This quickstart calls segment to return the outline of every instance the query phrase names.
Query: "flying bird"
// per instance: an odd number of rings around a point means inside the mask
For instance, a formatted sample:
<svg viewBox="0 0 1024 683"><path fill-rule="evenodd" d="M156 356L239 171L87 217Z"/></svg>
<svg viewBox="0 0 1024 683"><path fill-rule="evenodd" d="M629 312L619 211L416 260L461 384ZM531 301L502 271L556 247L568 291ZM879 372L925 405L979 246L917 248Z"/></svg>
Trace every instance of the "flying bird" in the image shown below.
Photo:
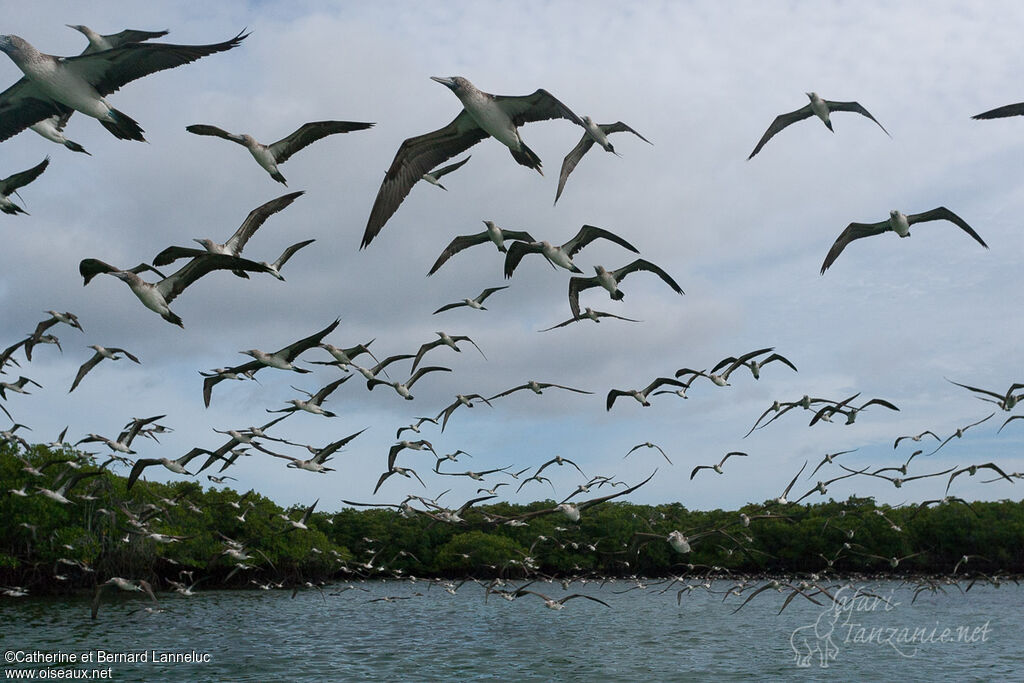
<svg viewBox="0 0 1024 683"><path fill-rule="evenodd" d="M434 311L434 314L464 306L477 310L488 310L481 304L491 295L498 291L508 288L508 286L499 286L501 287L486 288L476 297L472 299L466 298L460 301L447 304Z"/></svg>
<svg viewBox="0 0 1024 683"><path fill-rule="evenodd" d="M482 355L486 361L486 357L480 348L470 337L463 335L450 336L445 332L439 331L435 333L440 337L437 340L425 343L419 348L411 368L414 372L420 361L427 351L442 345L448 346L457 352L462 352L455 344L460 341L469 341Z"/></svg>
<svg viewBox="0 0 1024 683"><path fill-rule="evenodd" d="M48 155L42 162L31 168L11 175L0 180L0 211L7 214L15 215L19 213L27 214L27 212L10 200L9 196L16 193L18 189L34 181L47 167L49 163Z"/></svg>
<svg viewBox="0 0 1024 683"><path fill-rule="evenodd" d="M336 328L341 319L337 319L320 331L286 346L273 353L269 354L253 349L242 353L253 356L254 360L231 368L222 368L227 372L220 372L205 377L203 384L203 395L205 407L209 407L213 388L216 384L225 379L231 374L246 374L253 373L265 367L272 367L291 370L302 373L306 373L310 371L292 366L292 362L305 351L318 346L326 336Z"/></svg>
<svg viewBox="0 0 1024 683"><path fill-rule="evenodd" d="M80 55L85 55L116 48L127 44L141 42L166 35L169 31L148 31L127 29L115 34L102 35L83 25L66 25L80 32L87 38L88 44ZM32 124L29 128L46 139L64 146L71 151L89 154L80 144L67 138L63 131L74 110L69 110L61 114L55 114Z"/></svg>
<svg viewBox="0 0 1024 683"><path fill-rule="evenodd" d="M410 378L404 383L400 383L396 381L389 382L372 377L367 380L367 386L370 391L376 386L382 384L390 386L402 397L407 400L413 400L410 390L414 383L422 376L430 372L438 371L451 372L450 368L435 366L429 366L420 368L412 374Z"/></svg>
<svg viewBox="0 0 1024 683"><path fill-rule="evenodd" d="M856 102L835 102L822 99L817 93L811 92L806 94L810 100L809 104L795 111L779 115L769 127L748 158L748 160L758 153L761 149L772 137L785 128L792 124L815 115L820 118L830 131L834 132L830 119L830 113L837 111L846 111L858 113L872 120L888 135L885 129L866 109Z"/></svg>
<svg viewBox="0 0 1024 683"><path fill-rule="evenodd" d="M595 266L596 275L588 278L582 277L574 277L569 280L568 294L571 311L575 317L580 317L579 298L579 292L592 287L601 286L609 292L611 299L618 301L624 299L624 293L618 289L618 285L630 273L638 271L648 271L657 275L678 294L685 294L679 286L665 271L658 266L643 259L637 259L631 263L614 271L607 271L602 265Z"/></svg>
<svg viewBox="0 0 1024 683"><path fill-rule="evenodd" d="M49 318L38 323L34 331L24 342L26 358L30 361L32 360L32 349L36 343L55 343L60 348L59 343L53 335L43 334L50 328L59 323L63 323L84 332L76 315L70 312L61 312L48 310Z"/></svg>
<svg viewBox="0 0 1024 683"><path fill-rule="evenodd" d="M969 429L985 422L993 417L996 413L992 413L987 416L975 422L962 427L958 427L951 435L941 442L941 443L937 448L927 455L928 456L934 455L939 450L954 438L962 438L965 432Z"/></svg>
<svg viewBox="0 0 1024 683"><path fill-rule="evenodd" d="M198 135L219 137L236 143L246 147L259 165L276 181L286 185L286 181L277 166L288 160L291 156L314 142L330 135L367 129L375 125L374 123L329 120L306 123L284 138L269 145L262 144L248 134L234 134L215 126L204 124L187 125L186 131Z"/></svg>
<svg viewBox="0 0 1024 683"><path fill-rule="evenodd" d="M122 348L114 347L105 347L98 345L92 345L88 347L94 349L95 353L91 358L81 365L68 393L74 391L86 374L104 359L115 360L125 357L137 364L141 363L137 357Z"/></svg>
<svg viewBox="0 0 1024 683"><path fill-rule="evenodd" d="M989 390L972 387L967 385L946 379L952 383L977 394L982 394L976 397L984 401L996 404L1004 411L1012 411L1024 397L1024 393L1018 394L1014 394L1024 388L1024 383L1013 383L1005 393L1003 394Z"/></svg>
<svg viewBox="0 0 1024 683"><path fill-rule="evenodd" d="M619 156L607 138L610 133L625 132L630 132L649 144L653 144L629 126L621 121L610 124L596 124L587 116L580 117L584 124L585 132L578 144L563 158L555 201L556 205L569 176L583 157L592 147L596 142L605 150Z"/></svg>
<svg viewBox="0 0 1024 683"><path fill-rule="evenodd" d="M890 216L888 220L872 224L852 223L839 235L826 256L821 268L821 275L827 270L850 242L862 238L881 234L885 232L892 231L901 237L910 237L909 226L922 222L945 220L952 222L963 230L984 247L989 248L983 240L964 220L945 207L938 208L918 214L906 215L896 210L890 211Z"/></svg>
<svg viewBox="0 0 1024 683"><path fill-rule="evenodd" d="M83 25L65 25L83 34L89 43L80 55L85 55L117 48L129 44L142 42L167 35L169 31L165 30L159 31L153 31L126 29L114 34L101 35L87 26Z"/></svg>
<svg viewBox="0 0 1024 683"><path fill-rule="evenodd" d="M560 328L585 319L589 319L600 324L600 318L607 317L636 323L641 321L627 318L606 312L597 311L587 306L581 314L551 327L539 330L541 332L549 331L555 329Z"/></svg>
<svg viewBox="0 0 1024 683"><path fill-rule="evenodd" d="M691 472L690 478L692 481L698 472L703 469L711 469L719 474L723 474L723 465L731 456L740 456L745 457L749 454L742 452L734 452L727 452L724 457L715 465L700 465L695 467Z"/></svg>
<svg viewBox="0 0 1024 683"><path fill-rule="evenodd" d="M439 182L440 178L457 170L467 162L472 156L468 156L464 159L423 174L421 179L446 191L448 190Z"/></svg>
<svg viewBox="0 0 1024 683"><path fill-rule="evenodd" d="M451 89L463 105L463 110L445 127L404 141L390 166L372 207L360 248L367 247L398 208L413 186L423 175L439 164L457 155L484 139L491 136L509 148L514 159L522 165L541 171L541 160L522 141L518 128L526 123L557 118L563 118L583 127L583 121L546 90L540 89L527 96L497 96L481 91L465 78L457 77L430 77L435 81Z"/></svg>
<svg viewBox="0 0 1024 683"><path fill-rule="evenodd" d="M592 394L592 392L581 390L567 386L551 383L543 383L531 380L526 383L512 388L492 396L489 400L493 400L510 394L517 391L528 389L539 395L543 393L543 389L552 388L556 388L582 394Z"/></svg>
<svg viewBox="0 0 1024 683"><path fill-rule="evenodd" d="M185 265L177 271L165 277L154 268L140 266L127 270L122 270L97 259L88 258L81 261L78 269L84 280L84 285L88 285L95 275L104 273L109 274L123 281L146 307L157 313L165 320L184 329L183 320L169 309L169 304L191 284L205 275L215 270L242 270L254 272L270 272L268 266L245 259L223 254L204 253L203 255L194 257ZM149 269L159 274L162 279L155 283L146 282L137 274L142 269Z"/></svg>
<svg viewBox="0 0 1024 683"><path fill-rule="evenodd" d="M493 408L489 400L480 394L474 393L466 395L457 394L455 400L438 414L435 419L442 419L442 432L443 432L448 420L457 408L464 405L469 408L474 407L473 400L478 399Z"/></svg>
<svg viewBox="0 0 1024 683"><path fill-rule="evenodd" d="M583 225L576 235L560 246L553 245L547 241L515 242L510 246L505 258L504 273L506 278L511 278L517 266L525 255L531 253L538 253L543 255L553 267L557 266L575 273L583 273L572 261L572 257L593 241L600 238L611 241L635 253L640 252L626 240L605 229L590 225Z"/></svg>
<svg viewBox="0 0 1024 683"><path fill-rule="evenodd" d="M341 384L350 379L352 375L345 375L323 387L314 393L304 391L296 388L300 392L307 394L308 400L298 399L292 399L288 401L293 406L278 410L271 410L267 409L267 412L274 413L287 413L301 410L316 415L321 415L327 417L336 417L335 413L326 410L322 408L322 402L328 398Z"/></svg>
<svg viewBox="0 0 1024 683"><path fill-rule="evenodd" d="M677 386L681 387L686 386L683 382L673 378L663 377L659 377L654 380L645 388L641 390L634 389L630 390L625 390L613 389L609 391L606 401L606 410L610 410L616 399L620 396L631 396L645 407L650 407L649 397L655 389L667 384L673 386Z"/></svg>
<svg viewBox="0 0 1024 683"><path fill-rule="evenodd" d="M104 98L130 82L159 71L183 65L209 55L235 48L248 35L243 32L228 41L206 45L179 45L159 43L129 43L112 49L71 57L58 57L40 52L25 40L15 35L0 35L0 51L4 51L25 75L13 85L0 94L0 142L37 122L54 115L63 115L75 110L96 119L118 139L145 141L142 129L137 122L108 104Z"/></svg>
<svg viewBox="0 0 1024 683"><path fill-rule="evenodd" d="M522 231L506 230L499 227L492 221L484 220L485 228L483 232L467 235L456 236L442 252L428 272L428 276L433 274L453 255L467 248L490 241L496 246L499 252L507 253L507 248L504 244L505 240L524 240L532 243L533 238L529 233Z"/></svg>
<svg viewBox="0 0 1024 683"><path fill-rule="evenodd" d="M333 442L322 448L316 449L313 457L309 459L305 460L275 453L269 453L276 457L289 460L287 467L319 473L325 473L334 469L324 466L331 456L336 452L361 434L365 429L355 433Z"/></svg>
<svg viewBox="0 0 1024 683"><path fill-rule="evenodd" d="M663 449L658 445L648 441L643 443L638 444L629 450L624 457L624 459L637 450L641 448L656 449L666 460L671 465L673 464Z"/></svg>
<svg viewBox="0 0 1024 683"><path fill-rule="evenodd" d="M241 257L242 252L248 241L269 217L281 211L305 193L300 191L287 194L267 202L252 210L228 240L222 244L208 238L193 238L203 249L174 246L169 247L160 252L153 260L153 266L163 266L168 265L179 259L214 254ZM241 269L234 273L243 278L249 277ZM282 255L283 262L273 269L275 270L292 255ZM280 278L279 273L275 275Z"/></svg>

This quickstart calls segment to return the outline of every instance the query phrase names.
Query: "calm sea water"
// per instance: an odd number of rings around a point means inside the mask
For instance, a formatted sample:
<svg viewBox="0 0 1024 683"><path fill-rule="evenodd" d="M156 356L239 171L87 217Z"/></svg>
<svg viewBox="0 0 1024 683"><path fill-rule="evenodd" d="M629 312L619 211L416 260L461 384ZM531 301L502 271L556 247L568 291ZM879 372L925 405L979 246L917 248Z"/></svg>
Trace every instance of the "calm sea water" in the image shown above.
<svg viewBox="0 0 1024 683"><path fill-rule="evenodd" d="M483 588L468 582L452 596L429 581L340 584L322 591L202 591L190 597L160 594L160 612L146 611L153 603L128 594L111 595L108 590L98 620L89 620L89 599L5 598L0 603L0 644L7 653L145 653L150 662L58 665L49 668L110 669L111 681L741 681L758 680L1024 681L1024 587L975 585L970 592L922 593L912 605L913 590L895 583L876 583L868 587L889 604L847 594L840 609L817 606L798 596L780 615L785 595L768 589L733 614L740 601L732 595L722 604L728 581L684 594L677 605L678 585L661 594L664 584L628 590L637 584L621 580L604 586L573 584L567 594L558 584L533 584L530 588L557 598L576 591L604 599L610 608L582 599L570 600L561 612L547 609L538 597L527 595L511 603L492 594L485 602ZM161 663L152 660L168 653L196 653L205 663ZM35 670L38 678L48 666L42 664L5 664L5 674L17 669ZM395 602L368 602L375 598L394 596ZM360 586L330 595L348 584Z"/></svg>

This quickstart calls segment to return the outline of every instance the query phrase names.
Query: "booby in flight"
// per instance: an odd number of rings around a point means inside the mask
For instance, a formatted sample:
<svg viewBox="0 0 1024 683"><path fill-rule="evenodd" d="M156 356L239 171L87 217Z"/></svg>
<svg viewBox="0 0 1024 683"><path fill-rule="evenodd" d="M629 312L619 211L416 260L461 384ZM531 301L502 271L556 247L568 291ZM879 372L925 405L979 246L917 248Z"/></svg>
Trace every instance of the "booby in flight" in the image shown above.
<svg viewBox="0 0 1024 683"><path fill-rule="evenodd" d="M529 233L522 231L505 230L499 227L492 221L484 220L486 230L477 234L456 236L439 256L429 271L428 276L433 274L453 255L469 247L485 243L489 241L495 244L499 252L506 253L508 250L504 244L505 240L521 240L533 243L533 238Z"/></svg>
<svg viewBox="0 0 1024 683"><path fill-rule="evenodd" d="M440 188L446 191L448 190L439 182L440 178L458 169L466 163L472 156L468 156L464 159L423 174L421 179Z"/></svg>
<svg viewBox="0 0 1024 683"><path fill-rule="evenodd" d="M138 274L142 268L142 264L130 270L121 270L97 259L85 259L80 262L79 270L84 279L84 285L88 285L91 279L96 275L102 273L110 274L126 283L145 306L161 315L166 321L184 328L181 318L169 309L169 304L191 284L203 276L214 270L224 269L233 271L242 270L257 272L270 272L267 265L224 254L205 253L195 257L177 271L155 283L146 282ZM158 273L154 268L146 268Z"/></svg>
<svg viewBox="0 0 1024 683"><path fill-rule="evenodd" d="M208 238L195 238L194 241L202 245L203 249L172 246L161 251L153 260L154 266L164 266L182 258L191 258L208 254L218 254L239 257L248 241L270 216L282 210L305 192L299 191L287 194L272 200L252 210L232 236L225 243L220 244ZM242 269L234 272L240 277L249 278ZM279 274L271 273L280 278Z"/></svg>
<svg viewBox="0 0 1024 683"><path fill-rule="evenodd" d="M563 327L584 319L590 319L597 323L600 323L600 318L608 317L636 323L641 321L620 316L605 312L597 311L587 306L581 313L563 322L539 331L544 332Z"/></svg>
<svg viewBox="0 0 1024 683"><path fill-rule="evenodd" d="M0 211L14 215L27 212L9 199L10 195L16 193L18 189L32 182L47 168L49 161L48 155L42 162L31 168L0 180Z"/></svg>
<svg viewBox="0 0 1024 683"><path fill-rule="evenodd" d="M121 348L115 347L105 347L98 345L92 345L87 348L92 348L95 352L91 358L81 365L68 393L74 391L85 375L104 359L115 360L125 357L137 364L140 363L139 359L131 353ZM123 356L116 355L123 354Z"/></svg>
<svg viewBox="0 0 1024 683"><path fill-rule="evenodd" d="M574 273L583 273L572 261L572 257L586 246L595 240L601 238L611 241L635 253L640 253L637 249L624 239L607 230L591 225L583 225L575 236L560 246L553 245L546 241L534 242L515 242L510 246L505 258L504 273L506 278L511 278L516 268L524 256L529 253L540 253L554 266L558 266Z"/></svg>
<svg viewBox="0 0 1024 683"><path fill-rule="evenodd" d="M130 82L158 71L186 64L208 55L232 49L248 35L241 33L228 41L206 45L179 45L159 43L130 43L113 49L70 57L58 57L40 52L25 40L15 35L0 35L0 47L26 76L0 94L0 142L37 122L54 115L62 115L74 110L95 118L118 139L145 141L142 129L137 122L109 105L104 98Z"/></svg>
<svg viewBox="0 0 1024 683"><path fill-rule="evenodd" d="M386 175L371 210L360 248L368 246L395 212L416 182L437 165L459 154L485 138L492 136L510 149L513 157L518 163L541 172L541 160L522 140L517 129L526 123L562 117L583 127L583 121L566 106L543 88L524 96L497 96L481 91L464 77L430 77L435 81L449 88L462 101L463 109L453 121L443 128L403 141Z"/></svg>
<svg viewBox="0 0 1024 683"><path fill-rule="evenodd" d="M198 124L187 126L186 131L198 135L219 137L239 144L247 148L259 165L268 172L273 179L285 185L288 183L278 169L278 165L282 164L294 154L316 141L326 136L371 128L375 123L330 120L305 123L289 135L269 145L262 144L248 134L234 134L212 125Z"/></svg>
<svg viewBox="0 0 1024 683"><path fill-rule="evenodd" d="M945 207L939 207L932 210L908 216L896 210L891 210L889 220L871 224L852 223L839 235L826 256L821 268L822 275L838 257L849 243L857 239L881 234L891 230L901 237L910 237L909 226L922 222L941 220L947 220L958 226L985 248L989 247L978 234L961 218Z"/></svg>
<svg viewBox="0 0 1024 683"><path fill-rule="evenodd" d="M576 277L570 278L568 295L571 310L574 317L580 317L579 298L579 292L592 287L600 286L606 289L613 300L621 300L625 296L618 288L618 284L631 272L645 270L656 274L678 294L684 293L677 283L660 267L643 259L638 259L627 265L614 271L607 271L602 265L595 266L596 275L588 278L582 277Z"/></svg>
<svg viewBox="0 0 1024 683"><path fill-rule="evenodd" d="M149 39L158 38L166 35L170 32L166 30L158 31L151 31L126 29L114 34L102 35L85 25L73 25L67 24L66 26L82 33L88 41L88 45L80 55L86 55L117 48L128 44L144 42Z"/></svg>
<svg viewBox="0 0 1024 683"><path fill-rule="evenodd" d="M610 124L596 124L587 116L582 117L586 131L579 142L565 157L562 164L555 201L556 205L563 190L568 177L572 172L586 153L591 149L595 142L608 152L618 155L611 143L607 140L607 135L616 132L630 132L649 144L653 144L628 125L620 121Z"/></svg>
<svg viewBox="0 0 1024 683"><path fill-rule="evenodd" d="M455 308L464 306L478 310L488 310L482 304L488 297L498 291L508 288L508 286L485 288L476 298L465 298L460 301L447 304L434 311L435 314Z"/></svg>
<svg viewBox="0 0 1024 683"><path fill-rule="evenodd" d="M806 94L810 100L809 104L795 111L779 115L769 127L748 158L748 160L758 153L761 149L772 137L785 128L792 124L815 115L820 118L830 131L834 131L830 119L830 113L837 111L848 111L858 113L872 120L888 135L887 130L862 106L856 102L837 102L825 100L816 93L812 92Z"/></svg>
<svg viewBox="0 0 1024 683"><path fill-rule="evenodd" d="M255 372L266 367L275 367L287 369L306 374L310 371L292 366L291 363L302 353L321 344L322 340L339 325L341 319L336 319L327 327L316 333L284 347L273 353L269 354L256 350L242 351L247 355L251 355L255 360L229 368L222 368L223 372L207 375L203 383L203 395L205 407L209 407L213 388L216 384L232 375L247 375L251 378Z"/></svg>
<svg viewBox="0 0 1024 683"><path fill-rule="evenodd" d="M112 49L128 44L141 42L166 35L168 31L147 31L126 29L116 34L102 35L83 25L66 25L80 32L88 39L88 44L80 55L85 55ZM63 132L68 120L73 112L69 110L61 114L55 114L32 124L29 128L46 139L64 146L72 151L89 154L81 145L67 138Z"/></svg>

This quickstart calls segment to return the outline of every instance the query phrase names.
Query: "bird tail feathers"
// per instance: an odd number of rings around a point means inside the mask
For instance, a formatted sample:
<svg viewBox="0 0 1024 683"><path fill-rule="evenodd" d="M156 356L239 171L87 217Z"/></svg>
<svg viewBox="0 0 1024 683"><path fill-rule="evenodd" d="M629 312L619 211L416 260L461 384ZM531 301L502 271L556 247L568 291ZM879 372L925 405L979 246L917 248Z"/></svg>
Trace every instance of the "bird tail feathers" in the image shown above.
<svg viewBox="0 0 1024 683"><path fill-rule="evenodd" d="M143 135L143 130L137 122L119 110L111 109L110 113L113 118L112 121L104 120L100 120L101 124L118 139L127 140L132 140L144 142L146 141Z"/></svg>
<svg viewBox="0 0 1024 683"><path fill-rule="evenodd" d="M64 145L67 148L72 151L84 153L91 156L92 155L79 144L73 141L69 140L65 140Z"/></svg>
<svg viewBox="0 0 1024 683"><path fill-rule="evenodd" d="M518 163L525 166L537 170L542 176L541 162L540 158L522 142L520 142L520 150L510 150L513 157Z"/></svg>

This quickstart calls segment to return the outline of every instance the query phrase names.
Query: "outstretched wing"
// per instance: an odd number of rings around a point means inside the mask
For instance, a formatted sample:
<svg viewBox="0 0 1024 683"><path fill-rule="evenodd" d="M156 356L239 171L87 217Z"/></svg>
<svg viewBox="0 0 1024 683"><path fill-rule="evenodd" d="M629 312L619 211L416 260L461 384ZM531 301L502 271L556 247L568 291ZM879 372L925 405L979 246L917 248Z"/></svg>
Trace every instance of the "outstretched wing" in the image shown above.
<svg viewBox="0 0 1024 683"><path fill-rule="evenodd" d="M940 207L926 212L907 216L908 225L912 225L916 223L939 220L946 220L955 224L967 233L986 249L988 246L977 233L960 217L945 207Z"/></svg>
<svg viewBox="0 0 1024 683"><path fill-rule="evenodd" d="M890 229L888 221L871 224L852 223L839 235L828 252L822 265L820 273L823 274L835 261L849 243L855 240L880 234Z"/></svg>
<svg viewBox="0 0 1024 683"><path fill-rule="evenodd" d="M365 248L373 240L422 176L437 165L459 154L488 136L464 109L453 121L443 128L405 140L400 147L385 176L371 210L360 248Z"/></svg>
<svg viewBox="0 0 1024 683"><path fill-rule="evenodd" d="M563 245L563 249L567 251L570 257L574 256L577 253L584 247L593 241L600 238L606 239L615 243L635 253L640 253L634 246L624 239L607 230L591 225L583 225L577 234Z"/></svg>
<svg viewBox="0 0 1024 683"><path fill-rule="evenodd" d="M42 162L31 168L0 180L0 194L7 195L30 183L38 177L47 167L49 163L49 155Z"/></svg>
<svg viewBox="0 0 1024 683"><path fill-rule="evenodd" d="M631 263L617 270L612 273L616 281L621 282L629 273L642 270L648 271L657 275L678 294L684 293L678 284L662 269L658 266L644 259L638 259Z"/></svg>
<svg viewBox="0 0 1024 683"><path fill-rule="evenodd" d="M531 94L522 96L493 96L495 101L512 119L514 124L517 128L525 123L561 118L571 121L584 128L585 126L580 118L565 105L545 89L539 89Z"/></svg>
<svg viewBox="0 0 1024 683"><path fill-rule="evenodd" d="M5 140L35 123L54 115L70 114L73 110L69 107L54 101L27 78L23 77L0 94L0 141Z"/></svg>
<svg viewBox="0 0 1024 683"><path fill-rule="evenodd" d="M1011 116L1024 115L1024 102L1002 106L971 117L973 119L978 120L1008 117Z"/></svg>
<svg viewBox="0 0 1024 683"><path fill-rule="evenodd" d="M790 125L813 115L810 103L797 110L777 116L762 137L748 157L748 160L758 153L765 144L775 135L782 130Z"/></svg>
<svg viewBox="0 0 1024 683"><path fill-rule="evenodd" d="M159 71L187 64L206 56L231 49L239 45L248 35L243 31L230 40L215 44L199 45L180 45L160 43L131 43L115 49L63 59L63 64L66 69L91 83L100 96L109 95L130 82Z"/></svg>
<svg viewBox="0 0 1024 683"><path fill-rule="evenodd" d="M590 150L594 143L593 139L589 134L585 132L578 144L564 157L561 167L555 201L556 204L563 190L568 177L572 172L586 153Z"/></svg>
<svg viewBox="0 0 1024 683"><path fill-rule="evenodd" d="M243 250L248 240L262 225L270 216L284 209L305 192L297 191L282 196L265 203L251 211L237 230L224 245L236 255Z"/></svg>
<svg viewBox="0 0 1024 683"><path fill-rule="evenodd" d="M331 120L305 123L288 136L268 146L270 151L278 163L284 163L290 156L316 141L330 135L366 129L376 125L373 123L363 122L335 121Z"/></svg>
<svg viewBox="0 0 1024 683"><path fill-rule="evenodd" d="M863 106L856 102L835 102L826 100L825 102L830 111L845 111L858 113L868 118L876 123L887 135L892 136L888 132Z"/></svg>

